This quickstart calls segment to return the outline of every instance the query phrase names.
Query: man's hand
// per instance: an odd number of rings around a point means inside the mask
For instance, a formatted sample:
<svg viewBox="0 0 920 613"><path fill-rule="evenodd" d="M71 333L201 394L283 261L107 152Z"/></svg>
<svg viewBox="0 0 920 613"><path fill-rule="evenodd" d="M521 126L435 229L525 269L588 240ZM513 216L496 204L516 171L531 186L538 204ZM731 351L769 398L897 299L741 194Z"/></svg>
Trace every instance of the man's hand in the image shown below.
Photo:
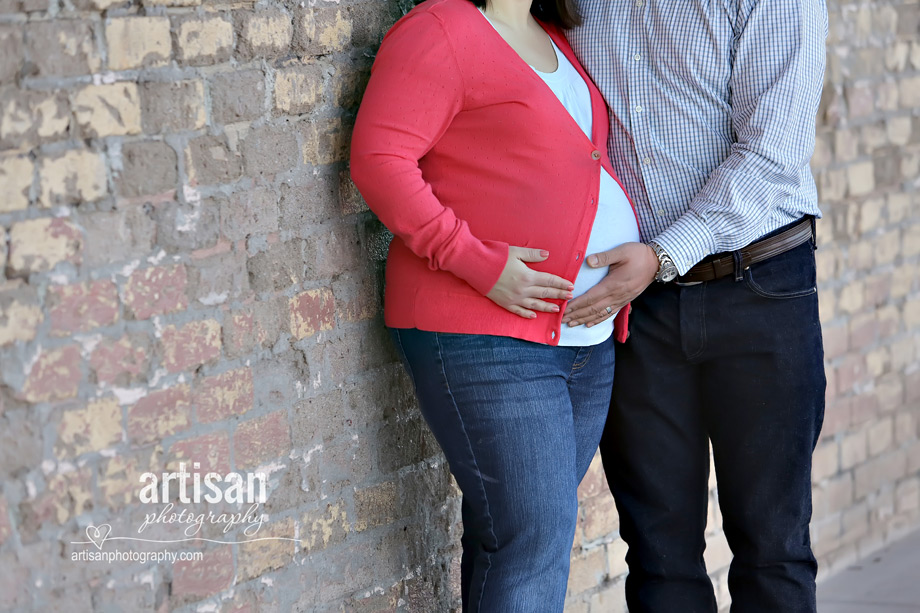
<svg viewBox="0 0 920 613"><path fill-rule="evenodd" d="M558 312L560 306L545 301L547 299L571 300L574 286L571 282L553 274L535 271L528 266L526 262L543 262L549 255L548 251L521 247L510 246L507 262L501 276L487 295L489 299L511 312L524 318L533 319L538 315L533 311Z"/></svg>
<svg viewBox="0 0 920 613"><path fill-rule="evenodd" d="M654 279L659 267L659 261L653 249L644 243L629 242L607 251L588 256L587 262L590 267L595 268L609 266L609 272L605 278L585 293L568 303L562 322L574 326L585 324L590 327L608 318L644 291ZM606 309L608 306L612 309L609 314Z"/></svg>

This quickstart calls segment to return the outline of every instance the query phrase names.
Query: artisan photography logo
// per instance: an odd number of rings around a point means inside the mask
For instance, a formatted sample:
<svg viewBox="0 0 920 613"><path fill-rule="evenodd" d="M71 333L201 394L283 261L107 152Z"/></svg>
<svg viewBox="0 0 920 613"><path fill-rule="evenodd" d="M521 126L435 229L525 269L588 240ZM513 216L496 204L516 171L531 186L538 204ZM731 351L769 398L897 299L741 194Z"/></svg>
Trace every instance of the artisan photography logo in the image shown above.
<svg viewBox="0 0 920 613"><path fill-rule="evenodd" d="M176 472L158 474L150 472L140 474L138 498L141 504L160 507L145 514L144 520L137 530L137 535L114 535L111 524L88 525L85 530L86 541L71 541L71 544L88 546L83 550L72 552L73 561L151 561L199 559L202 552L134 551L104 550L105 545L111 541L130 541L167 544L197 542L209 542L223 544L237 544L268 540L297 541L292 537L258 537L258 532L268 519L267 515L261 512L261 506L267 499L268 476L261 472L230 472L224 475L215 472L201 473L199 461L191 463L192 472L187 471L184 461ZM181 527L181 536L173 539L153 539L144 533L157 525ZM240 527L243 540L205 538L201 533L206 525L219 526L222 535ZM235 507L240 510L234 512L196 511L182 505L201 505L201 503ZM197 557L182 557L194 553Z"/></svg>

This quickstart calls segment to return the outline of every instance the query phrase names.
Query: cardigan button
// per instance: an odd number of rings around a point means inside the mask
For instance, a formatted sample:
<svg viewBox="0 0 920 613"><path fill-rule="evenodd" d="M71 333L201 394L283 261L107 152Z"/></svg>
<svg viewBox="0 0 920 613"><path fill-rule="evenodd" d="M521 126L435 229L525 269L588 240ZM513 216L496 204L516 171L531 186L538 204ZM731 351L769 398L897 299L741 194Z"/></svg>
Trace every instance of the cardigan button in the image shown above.
<svg viewBox="0 0 920 613"><path fill-rule="evenodd" d="M597 160L601 159L601 155L598 150L594 150L591 154L592 159Z"/></svg>

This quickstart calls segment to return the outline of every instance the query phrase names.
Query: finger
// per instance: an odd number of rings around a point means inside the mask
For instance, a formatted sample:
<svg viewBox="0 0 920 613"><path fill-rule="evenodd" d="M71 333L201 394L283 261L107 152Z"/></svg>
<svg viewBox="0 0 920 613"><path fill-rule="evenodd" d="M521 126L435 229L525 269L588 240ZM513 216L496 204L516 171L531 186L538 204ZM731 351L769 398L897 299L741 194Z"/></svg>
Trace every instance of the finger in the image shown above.
<svg viewBox="0 0 920 613"><path fill-rule="evenodd" d="M537 316L534 312L517 305L511 305L505 308L511 312L526 319L533 319Z"/></svg>
<svg viewBox="0 0 920 613"><path fill-rule="evenodd" d="M621 309L625 307L625 304L616 303L611 305L611 312L608 314L605 309L600 316L597 317L590 321L585 324L589 327L596 325L610 318L614 317L618 314Z"/></svg>
<svg viewBox="0 0 920 613"><path fill-rule="evenodd" d="M596 313L590 309L596 305L602 308L615 301L612 292L606 291L600 284L593 287L583 294L568 303L563 321L566 322L565 318L586 320L591 315Z"/></svg>
<svg viewBox="0 0 920 613"><path fill-rule="evenodd" d="M546 287L533 286L527 291L526 295L529 297L537 298L545 300L549 299L570 300L574 297L571 291Z"/></svg>
<svg viewBox="0 0 920 613"><path fill-rule="evenodd" d="M563 323L574 321L584 324L591 322L597 322L615 313L620 308L621 302L612 300L608 303L601 302L590 304L565 315L563 319ZM605 311L608 304L611 308L611 313L609 314Z"/></svg>
<svg viewBox="0 0 920 613"><path fill-rule="evenodd" d="M605 311L599 316L585 324L589 328L599 324L613 317L618 313L618 309L614 308L611 308L611 312L609 314Z"/></svg>
<svg viewBox="0 0 920 613"><path fill-rule="evenodd" d="M546 250L518 247L514 247L515 250L514 255L519 259L525 262L541 262L547 259L550 253Z"/></svg>
<svg viewBox="0 0 920 613"><path fill-rule="evenodd" d="M559 305L547 302L534 298L527 298L522 302L522 306L535 311L554 313L558 313L560 309Z"/></svg>
<svg viewBox="0 0 920 613"><path fill-rule="evenodd" d="M622 259L621 254L622 250L618 247L613 249L589 255L586 260L588 265L593 268L611 266L618 262Z"/></svg>
<svg viewBox="0 0 920 613"><path fill-rule="evenodd" d="M542 286L565 290L570 290L574 289L574 284L566 279L550 273L541 272L536 274L534 278L533 285Z"/></svg>

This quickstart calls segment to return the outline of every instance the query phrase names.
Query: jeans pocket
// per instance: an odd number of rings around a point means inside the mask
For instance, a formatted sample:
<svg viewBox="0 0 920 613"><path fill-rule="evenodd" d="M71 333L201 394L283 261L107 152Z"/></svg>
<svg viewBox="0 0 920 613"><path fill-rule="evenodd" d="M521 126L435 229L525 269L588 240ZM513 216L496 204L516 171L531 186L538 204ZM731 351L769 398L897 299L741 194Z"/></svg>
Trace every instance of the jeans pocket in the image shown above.
<svg viewBox="0 0 920 613"><path fill-rule="evenodd" d="M745 271L744 280L750 290L761 297L773 299L788 299L808 296L816 293L816 269L813 245L810 241L799 246L761 262L752 265Z"/></svg>

